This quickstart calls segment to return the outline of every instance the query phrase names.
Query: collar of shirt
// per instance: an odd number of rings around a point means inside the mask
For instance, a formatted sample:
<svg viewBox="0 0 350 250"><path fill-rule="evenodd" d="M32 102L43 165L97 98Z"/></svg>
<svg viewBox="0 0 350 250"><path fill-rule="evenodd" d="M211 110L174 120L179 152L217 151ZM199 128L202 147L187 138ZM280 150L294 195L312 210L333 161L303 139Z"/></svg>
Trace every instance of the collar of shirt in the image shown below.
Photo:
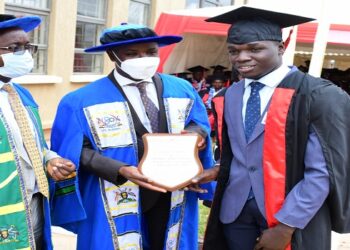
<svg viewBox="0 0 350 250"><path fill-rule="evenodd" d="M5 84L8 84L13 85L12 81L5 83L1 81L0 82L0 89L2 89Z"/></svg>
<svg viewBox="0 0 350 250"><path fill-rule="evenodd" d="M21 133L11 107L8 101L8 93L2 89L5 84L13 85L12 81L7 82L7 83L0 81L0 96L1 102L0 106L5 117L9 125L9 129L12 136L14 140L15 147L17 148L20 158L19 157L22 167L24 183L28 196L30 202L33 194L38 192L38 188L36 180L35 173L31 164L27 151L25 150L22 138ZM44 160L45 162L59 156L53 151L45 150ZM39 138L35 131L34 125L31 121L29 114L27 112L27 116L29 123L31 129L32 129L37 145L40 145ZM42 151L40 148L40 155Z"/></svg>
<svg viewBox="0 0 350 250"><path fill-rule="evenodd" d="M115 68L114 72L114 76L117 81L123 89L124 92L131 105L135 110L136 113L140 119L140 120L147 130L151 132L152 131L150 122L148 118L143 104L141 100L140 93L136 86L128 86L128 84L133 83L139 83L134 81L133 81L119 74ZM156 106L159 109L158 99L157 94L156 87L155 85L151 78L143 80L147 82L153 83L154 84L147 84L146 89L147 95Z"/></svg>
<svg viewBox="0 0 350 250"><path fill-rule="evenodd" d="M132 83L139 83L137 82L136 82L119 74L115 68L114 71L114 76L117 81L120 85L120 86L124 87L129 84ZM150 78L146 79L138 82L148 82L153 83L152 78Z"/></svg>
<svg viewBox="0 0 350 250"><path fill-rule="evenodd" d="M288 73L291 69L288 65L284 64L283 63L280 67L266 75L257 80L246 78L245 81L245 88L247 88L251 82L256 81L257 81L263 84L272 88L276 87L283 79Z"/></svg>

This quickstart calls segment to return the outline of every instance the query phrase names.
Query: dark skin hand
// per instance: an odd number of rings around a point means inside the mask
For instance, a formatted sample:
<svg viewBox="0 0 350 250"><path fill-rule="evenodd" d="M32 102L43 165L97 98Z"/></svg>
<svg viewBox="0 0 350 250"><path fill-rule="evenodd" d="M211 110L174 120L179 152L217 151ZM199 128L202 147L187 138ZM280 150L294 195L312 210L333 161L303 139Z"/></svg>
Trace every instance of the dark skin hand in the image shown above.
<svg viewBox="0 0 350 250"><path fill-rule="evenodd" d="M124 167L120 167L119 172L123 177L140 186L154 191L166 193L168 191L167 190L153 185L152 183L153 181L149 178L145 176L141 173L139 172L138 168L130 166L122 166Z"/></svg>
<svg viewBox="0 0 350 250"><path fill-rule="evenodd" d="M186 191L190 190L191 191L202 193L206 193L208 191L200 188L198 182L193 182L198 176L194 178L192 181L193 183L183 189ZM205 137L204 139L202 136L198 136L200 137L199 141L197 145L199 151L205 149L206 145ZM180 133L183 134L192 133L192 132L184 130ZM204 170L202 174L198 175L201 176L205 173L204 172L208 173L207 170ZM202 183L208 182L211 180L207 181L201 182Z"/></svg>
<svg viewBox="0 0 350 250"><path fill-rule="evenodd" d="M63 158L54 158L47 162L47 172L50 176L50 177L56 181L61 181L75 176L75 172L76 168L73 162Z"/></svg>
<svg viewBox="0 0 350 250"><path fill-rule="evenodd" d="M212 181L216 179L219 170L219 166L218 166L213 167L213 168L205 170L200 174L194 178L192 179L192 183L183 189L186 191L190 190L191 191L201 193L207 193L207 190L200 187L199 184L207 183ZM199 151L203 150L206 146L205 138L201 137L199 138L201 138L197 146ZM190 133L187 131L183 131L180 133Z"/></svg>
<svg viewBox="0 0 350 250"><path fill-rule="evenodd" d="M276 226L263 231L262 235L259 238L257 243L254 248L254 250L285 250L286 247L291 241L292 236L295 230L295 228L293 228L281 223L280 223L276 225Z"/></svg>
<svg viewBox="0 0 350 250"><path fill-rule="evenodd" d="M204 150L206 146L206 142L205 138L204 138L198 134L200 138L198 144L197 143L198 151L200 151ZM188 134L193 133L195 132L184 130L183 131L182 129L181 134Z"/></svg>
<svg viewBox="0 0 350 250"><path fill-rule="evenodd" d="M199 184L202 184L210 182L216 180L219 170L220 166L218 165L217 165L212 168L204 170L201 174L197 175L196 177L192 179L192 184L191 184L184 189L185 190L190 190L196 192L203 193L207 193L207 190L200 187Z"/></svg>

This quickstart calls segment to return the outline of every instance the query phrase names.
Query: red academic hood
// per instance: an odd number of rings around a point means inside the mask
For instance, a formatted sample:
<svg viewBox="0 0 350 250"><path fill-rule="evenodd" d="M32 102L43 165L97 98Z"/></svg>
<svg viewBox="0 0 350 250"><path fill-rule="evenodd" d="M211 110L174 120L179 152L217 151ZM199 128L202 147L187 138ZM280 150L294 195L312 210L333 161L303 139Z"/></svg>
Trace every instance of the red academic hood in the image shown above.
<svg viewBox="0 0 350 250"><path fill-rule="evenodd" d="M155 28L156 33L159 35L181 35L185 33L220 35L226 36L229 25L225 24L209 22L203 21L209 17L207 16L196 16L166 13L162 13L159 18ZM332 24L329 31L328 43L339 45L346 45L350 46L350 25L344 25ZM314 41L318 24L314 22L298 25L297 42L304 43L313 43ZM177 44L165 47L160 50L161 65L158 70L162 71L163 65L166 60L176 45Z"/></svg>

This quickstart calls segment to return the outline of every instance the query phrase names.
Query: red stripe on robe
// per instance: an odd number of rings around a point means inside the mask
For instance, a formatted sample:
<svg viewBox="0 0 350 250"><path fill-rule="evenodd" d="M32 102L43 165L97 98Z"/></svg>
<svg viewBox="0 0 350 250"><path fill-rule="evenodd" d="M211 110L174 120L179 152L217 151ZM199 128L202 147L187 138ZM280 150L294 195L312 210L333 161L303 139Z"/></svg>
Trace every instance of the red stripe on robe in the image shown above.
<svg viewBox="0 0 350 250"><path fill-rule="evenodd" d="M265 198L266 219L269 227L275 226L278 222L274 216L281 208L284 202L285 196L286 170L286 142L285 138L286 122L289 109L293 95L295 91L294 89L276 88L272 97L265 124L264 141L263 163ZM291 249L290 245L285 249Z"/></svg>
<svg viewBox="0 0 350 250"><path fill-rule="evenodd" d="M212 102L213 100L215 106L215 110L217 114L217 129L218 137L220 145L219 144L220 150L221 153L222 151L222 134L223 118L224 100L224 96L217 96L212 99Z"/></svg>

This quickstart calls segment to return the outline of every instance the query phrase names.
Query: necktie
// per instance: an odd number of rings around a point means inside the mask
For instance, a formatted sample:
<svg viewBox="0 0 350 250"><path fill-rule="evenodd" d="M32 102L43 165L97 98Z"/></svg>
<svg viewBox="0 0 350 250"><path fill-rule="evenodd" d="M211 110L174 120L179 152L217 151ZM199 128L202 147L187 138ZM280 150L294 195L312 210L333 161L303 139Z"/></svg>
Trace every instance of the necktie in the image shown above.
<svg viewBox="0 0 350 250"><path fill-rule="evenodd" d="M254 129L257 122L260 118L261 114L260 101L260 97L259 92L264 86L264 84L257 82L253 82L250 84L251 88L251 92L247 102L245 117L245 134L247 141L248 141Z"/></svg>
<svg viewBox="0 0 350 250"><path fill-rule="evenodd" d="M139 82L141 83L133 84L128 84L131 86L136 86L138 89L140 93L141 99L145 108L145 110L149 119L151 124L152 132L155 133L159 131L159 111L158 109L152 101L147 95L146 91L146 87L148 83L149 82Z"/></svg>
<svg viewBox="0 0 350 250"><path fill-rule="evenodd" d="M49 194L47 178L43 166L43 162L32 131L26 114L26 111L21 103L20 98L17 93L11 85L5 84L3 88L8 93L8 97L10 105L14 114L16 121L19 127L23 142L24 145L30 159L36 178L39 190L47 198Z"/></svg>

